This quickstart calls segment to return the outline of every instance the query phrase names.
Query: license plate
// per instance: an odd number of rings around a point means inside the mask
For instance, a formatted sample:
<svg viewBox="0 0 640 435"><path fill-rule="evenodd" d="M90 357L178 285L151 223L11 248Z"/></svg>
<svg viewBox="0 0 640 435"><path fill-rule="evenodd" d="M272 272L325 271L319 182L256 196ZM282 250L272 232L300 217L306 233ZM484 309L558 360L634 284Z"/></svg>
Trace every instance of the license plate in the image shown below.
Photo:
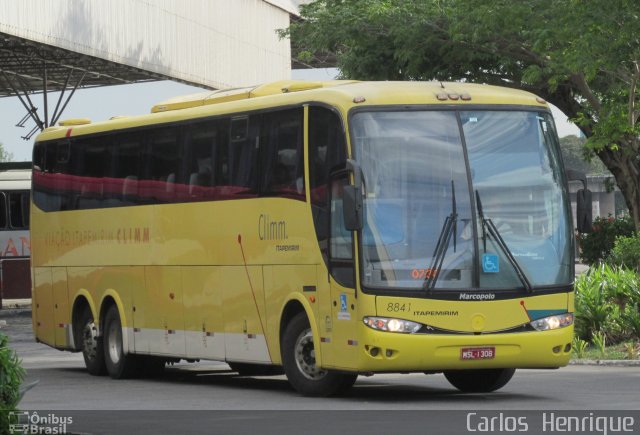
<svg viewBox="0 0 640 435"><path fill-rule="evenodd" d="M495 347L479 347L475 348L461 348L460 358L463 360L490 359L493 359L495 356Z"/></svg>

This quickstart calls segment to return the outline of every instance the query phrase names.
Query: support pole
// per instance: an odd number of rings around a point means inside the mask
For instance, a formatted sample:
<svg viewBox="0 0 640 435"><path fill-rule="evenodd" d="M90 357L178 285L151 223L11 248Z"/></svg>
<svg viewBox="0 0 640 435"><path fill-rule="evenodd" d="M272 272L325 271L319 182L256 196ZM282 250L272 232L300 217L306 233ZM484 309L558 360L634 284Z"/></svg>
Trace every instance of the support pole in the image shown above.
<svg viewBox="0 0 640 435"><path fill-rule="evenodd" d="M42 121L39 118L36 111L37 109L31 102L29 99L29 104L24 100L12 81L10 80L5 71L1 71L6 81L12 89L23 105L27 111L29 115L39 127L42 125Z"/></svg>
<svg viewBox="0 0 640 435"><path fill-rule="evenodd" d="M87 73L85 71L83 74L75 85L69 96L67 98L63 106L60 111L55 118L51 120L51 125L55 125L60 117L64 111L67 105L77 89L81 84L83 80Z"/></svg>
<svg viewBox="0 0 640 435"><path fill-rule="evenodd" d="M46 129L49 125L48 102L48 75L47 66L46 62L43 62L43 90L44 112L44 125Z"/></svg>
<svg viewBox="0 0 640 435"><path fill-rule="evenodd" d="M73 69L69 69L69 73L68 74L64 85L61 91L55 108L51 118L51 125L55 125L55 120L58 113L59 108L67 88L70 80L74 71Z"/></svg>

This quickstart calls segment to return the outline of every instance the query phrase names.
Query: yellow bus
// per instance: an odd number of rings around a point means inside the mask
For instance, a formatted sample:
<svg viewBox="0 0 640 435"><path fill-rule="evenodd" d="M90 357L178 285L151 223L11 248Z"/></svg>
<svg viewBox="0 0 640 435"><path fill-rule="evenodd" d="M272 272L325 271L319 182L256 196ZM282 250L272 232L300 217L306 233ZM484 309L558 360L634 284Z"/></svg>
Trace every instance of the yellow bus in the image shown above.
<svg viewBox="0 0 640 435"><path fill-rule="evenodd" d="M430 82L285 81L244 89L209 92L158 103L147 116L119 117L96 123L78 118L44 130L36 140L33 156L31 224L33 277L33 324L37 340L62 350L82 351L90 374L123 378L161 371L167 361L219 360L244 375L285 373L293 388L305 395L332 395L351 387L359 374L402 372L442 373L461 391L494 391L507 383L517 368L556 368L569 363L573 330L574 243L566 181L551 113L543 99L521 91L482 85Z"/></svg>

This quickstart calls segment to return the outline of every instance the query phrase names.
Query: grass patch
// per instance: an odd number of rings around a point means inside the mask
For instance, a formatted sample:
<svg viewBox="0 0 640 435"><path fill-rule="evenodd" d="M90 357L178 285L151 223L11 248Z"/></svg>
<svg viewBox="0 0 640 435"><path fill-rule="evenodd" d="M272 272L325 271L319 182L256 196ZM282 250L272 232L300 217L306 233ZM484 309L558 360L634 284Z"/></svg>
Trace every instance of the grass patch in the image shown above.
<svg viewBox="0 0 640 435"><path fill-rule="evenodd" d="M587 345L586 349L582 353L581 357L579 359L574 347L572 355L572 359L593 360L636 360L640 358L640 345L633 342L626 342L624 343L620 343L615 345L607 346L604 351L604 356L598 347L592 344Z"/></svg>

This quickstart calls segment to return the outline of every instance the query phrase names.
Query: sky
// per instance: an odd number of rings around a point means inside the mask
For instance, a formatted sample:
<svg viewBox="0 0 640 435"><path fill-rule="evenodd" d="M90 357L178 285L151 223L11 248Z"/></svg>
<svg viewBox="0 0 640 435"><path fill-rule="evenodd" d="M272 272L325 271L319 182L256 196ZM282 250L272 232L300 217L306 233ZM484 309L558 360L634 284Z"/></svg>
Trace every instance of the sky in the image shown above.
<svg viewBox="0 0 640 435"><path fill-rule="evenodd" d="M203 89L170 81L163 81L85 89L78 89L62 115L61 120L76 118L88 118L95 122L108 119L113 116L124 115L138 115L150 113L151 107L161 101L177 96L203 92ZM29 141L22 139L35 124L31 120L27 122L24 128L14 127L27 112L17 97L0 98L0 141L6 150L13 155L13 161L31 161L31 150L36 134ZM316 70L294 70L291 78L313 80L331 80L336 74L336 69L320 69ZM578 135L578 129L567 121L567 117L553 106L552 108L559 136ZM39 113L43 112L43 100L41 95L35 95L30 98L39 109ZM49 98L49 106L51 111L57 102L59 93L50 93Z"/></svg>

